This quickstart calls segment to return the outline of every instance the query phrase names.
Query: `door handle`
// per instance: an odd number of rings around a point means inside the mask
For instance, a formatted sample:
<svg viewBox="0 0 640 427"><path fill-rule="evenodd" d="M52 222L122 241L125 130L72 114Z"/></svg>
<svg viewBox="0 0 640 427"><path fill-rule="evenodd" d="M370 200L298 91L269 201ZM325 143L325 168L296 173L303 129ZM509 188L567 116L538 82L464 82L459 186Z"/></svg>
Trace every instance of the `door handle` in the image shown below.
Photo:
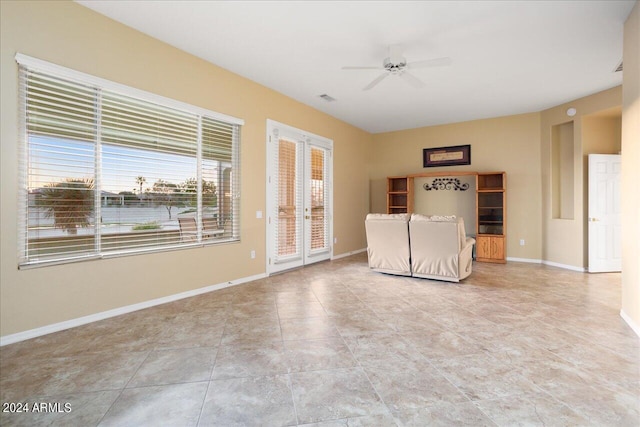
<svg viewBox="0 0 640 427"><path fill-rule="evenodd" d="M309 220L310 218L311 217L307 215L306 217L305 215L305 219Z"/></svg>
<svg viewBox="0 0 640 427"><path fill-rule="evenodd" d="M589 221L592 222L597 222L600 220L596 218L589 218Z"/></svg>

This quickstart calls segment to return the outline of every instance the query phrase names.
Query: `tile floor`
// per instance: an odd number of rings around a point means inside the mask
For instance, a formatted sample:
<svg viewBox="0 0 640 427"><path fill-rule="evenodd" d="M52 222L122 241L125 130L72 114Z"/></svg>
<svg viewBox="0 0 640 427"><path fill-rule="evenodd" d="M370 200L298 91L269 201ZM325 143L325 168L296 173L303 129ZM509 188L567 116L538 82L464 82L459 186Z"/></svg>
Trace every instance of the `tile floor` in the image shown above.
<svg viewBox="0 0 640 427"><path fill-rule="evenodd" d="M364 253L137 312L0 348L0 392L2 402L52 403L56 413L0 414L1 425L120 426L392 426L640 426L640 340L620 318L620 274L583 274L544 266L518 263L503 265L475 264L473 276L458 284L370 273Z"/></svg>

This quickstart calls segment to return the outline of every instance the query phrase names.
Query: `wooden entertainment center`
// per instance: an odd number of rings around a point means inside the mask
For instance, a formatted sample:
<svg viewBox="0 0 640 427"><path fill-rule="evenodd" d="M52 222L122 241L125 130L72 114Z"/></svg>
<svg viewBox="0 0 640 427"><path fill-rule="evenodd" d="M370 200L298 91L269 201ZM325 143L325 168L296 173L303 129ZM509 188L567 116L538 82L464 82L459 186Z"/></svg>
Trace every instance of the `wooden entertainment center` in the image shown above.
<svg viewBox="0 0 640 427"><path fill-rule="evenodd" d="M399 176L387 177L387 213L414 213L414 178L427 177L451 177L472 175L476 177L476 260L482 262L506 263L506 172L433 172Z"/></svg>

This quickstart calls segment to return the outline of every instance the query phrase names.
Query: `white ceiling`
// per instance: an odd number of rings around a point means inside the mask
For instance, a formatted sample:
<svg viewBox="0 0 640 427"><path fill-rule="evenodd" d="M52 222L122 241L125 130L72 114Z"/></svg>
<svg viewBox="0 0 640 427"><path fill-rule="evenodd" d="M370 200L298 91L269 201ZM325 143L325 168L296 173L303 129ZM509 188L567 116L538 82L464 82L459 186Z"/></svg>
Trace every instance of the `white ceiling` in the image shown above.
<svg viewBox="0 0 640 427"><path fill-rule="evenodd" d="M537 111L622 84L622 74L613 72L622 57L623 25L635 1L251 1L83 1L79 3L124 24L372 133ZM412 70L413 74L427 84L416 90L397 76L390 76L369 92L361 89L381 73L377 70L341 70L344 65L381 65L390 44L402 44L407 62L450 56L452 66ZM338 101L329 103L319 98L320 94L328 94Z"/></svg>

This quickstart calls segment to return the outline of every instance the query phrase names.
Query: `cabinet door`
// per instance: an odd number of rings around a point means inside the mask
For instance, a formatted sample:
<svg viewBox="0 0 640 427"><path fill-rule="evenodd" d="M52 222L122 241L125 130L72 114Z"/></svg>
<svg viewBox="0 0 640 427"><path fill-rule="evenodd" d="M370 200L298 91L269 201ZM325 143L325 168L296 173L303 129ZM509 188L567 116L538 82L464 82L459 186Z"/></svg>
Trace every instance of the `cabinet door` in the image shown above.
<svg viewBox="0 0 640 427"><path fill-rule="evenodd" d="M504 245L504 239L501 237L491 237L490 240L491 240L490 244L491 248L490 247L491 254L490 258L497 260L504 260L505 256Z"/></svg>
<svg viewBox="0 0 640 427"><path fill-rule="evenodd" d="M493 262L504 262L505 258L504 243L504 238L499 236L498 237L490 236L476 236L476 258L478 261Z"/></svg>
<svg viewBox="0 0 640 427"><path fill-rule="evenodd" d="M487 259L491 258L491 237L477 236L476 239L476 258L481 259Z"/></svg>

